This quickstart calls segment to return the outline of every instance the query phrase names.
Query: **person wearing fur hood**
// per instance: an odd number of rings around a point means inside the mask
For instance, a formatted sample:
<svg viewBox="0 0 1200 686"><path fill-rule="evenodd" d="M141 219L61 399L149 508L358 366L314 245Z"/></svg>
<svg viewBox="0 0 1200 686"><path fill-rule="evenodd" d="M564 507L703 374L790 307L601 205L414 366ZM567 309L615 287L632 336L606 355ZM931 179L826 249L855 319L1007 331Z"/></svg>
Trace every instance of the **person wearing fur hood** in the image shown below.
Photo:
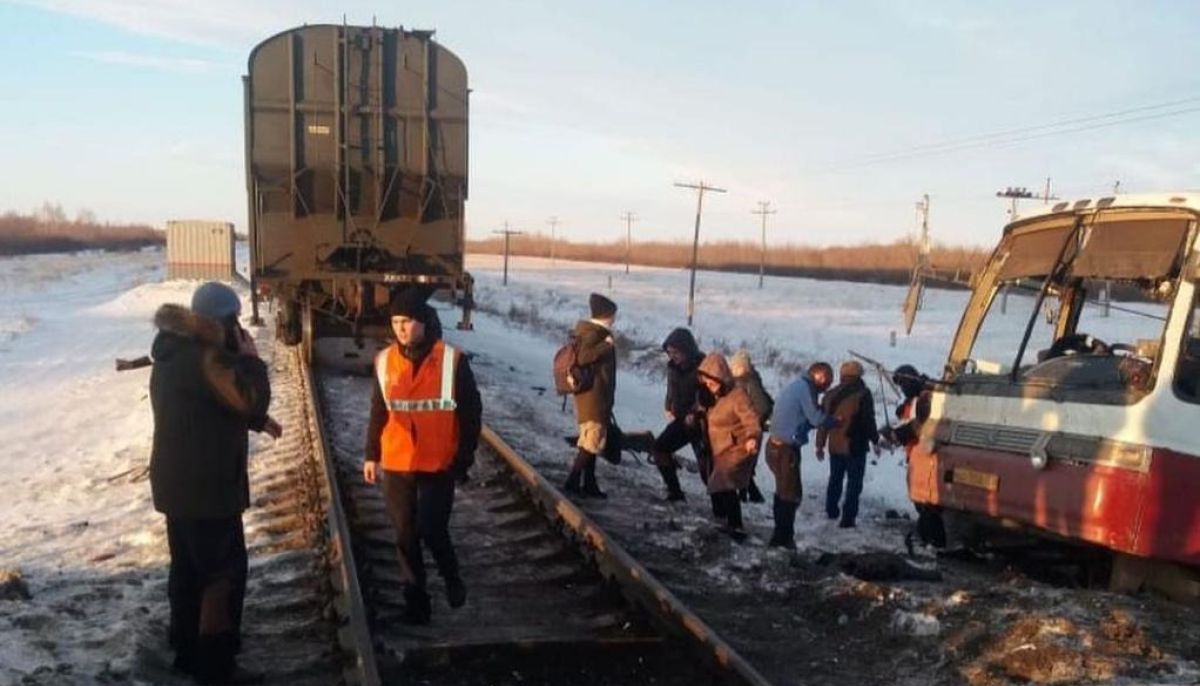
<svg viewBox="0 0 1200 686"><path fill-rule="evenodd" d="M239 326L240 300L231 287L211 281L195 290L190 308L171 304L160 306L153 319L158 332L152 346L153 365L149 385L154 424L149 473L154 507L165 515L171 560L168 584L170 607L169 641L176 652L175 667L194 676L201 683L252 683L255 676L235 666L248 563L241 516L249 505L247 465L249 430L280 436L281 428L267 413L271 397L267 367L258 355L251 337Z"/></svg>
<svg viewBox="0 0 1200 686"><path fill-rule="evenodd" d="M735 384L733 375L724 356L718 353L709 353L697 368L700 381L715 398L715 402L707 411L707 435L713 461L712 471L707 484L713 503L714 514L726 520L729 534L738 540L745 538L738 490L747 488L752 476L757 459L761 429L760 419L747 392Z"/></svg>

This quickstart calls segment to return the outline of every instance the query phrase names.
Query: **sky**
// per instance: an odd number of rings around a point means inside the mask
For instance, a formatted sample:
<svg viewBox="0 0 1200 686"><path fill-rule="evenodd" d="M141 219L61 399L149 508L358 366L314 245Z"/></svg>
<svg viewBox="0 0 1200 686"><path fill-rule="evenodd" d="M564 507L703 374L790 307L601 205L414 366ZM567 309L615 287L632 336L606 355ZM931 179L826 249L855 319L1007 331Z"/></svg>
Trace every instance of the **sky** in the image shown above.
<svg viewBox="0 0 1200 686"><path fill-rule="evenodd" d="M1200 189L1200 2L946 2L861 0L842 2L550 2L325 3L312 0L0 0L0 210L30 211L48 200L72 213L86 207L104 220L162 223L171 218L213 218L246 225L241 77L253 45L282 30L305 23L346 22L429 29L467 65L471 90L469 235L479 238L504 225L548 233L550 216L560 217L559 235L583 241L624 238L623 212L635 213L634 239L689 240L695 217L696 194L672 184L702 180L729 190L704 196L703 239L758 240L757 201L770 201L768 241L823 245L895 241L917 230L916 202L928 193L933 240L952 244L989 245L999 235L1009 203L994 194L1012 185L1040 193L1051 176L1053 194L1069 199L1132 191Z"/></svg>

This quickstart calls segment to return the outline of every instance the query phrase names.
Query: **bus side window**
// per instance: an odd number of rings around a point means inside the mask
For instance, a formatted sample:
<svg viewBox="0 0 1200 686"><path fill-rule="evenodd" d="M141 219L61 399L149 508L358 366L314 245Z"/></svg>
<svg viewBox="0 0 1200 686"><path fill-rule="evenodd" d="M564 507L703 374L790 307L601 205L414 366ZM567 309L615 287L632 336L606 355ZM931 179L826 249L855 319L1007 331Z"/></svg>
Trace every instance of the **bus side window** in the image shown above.
<svg viewBox="0 0 1200 686"><path fill-rule="evenodd" d="M1184 400L1195 403L1200 403L1200 295L1193 307L1191 320L1181 350L1175 377L1175 387L1178 395Z"/></svg>

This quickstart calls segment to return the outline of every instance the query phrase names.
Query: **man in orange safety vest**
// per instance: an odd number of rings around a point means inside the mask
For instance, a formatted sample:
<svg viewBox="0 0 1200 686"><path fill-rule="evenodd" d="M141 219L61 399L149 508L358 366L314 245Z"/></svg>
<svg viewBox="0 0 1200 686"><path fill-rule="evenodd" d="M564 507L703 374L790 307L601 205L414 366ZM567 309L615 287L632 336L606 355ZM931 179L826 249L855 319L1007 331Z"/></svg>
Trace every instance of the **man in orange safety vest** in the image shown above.
<svg viewBox="0 0 1200 686"><path fill-rule="evenodd" d="M425 302L428 292L413 286L396 294L388 305L395 341L377 355L363 474L367 483L381 485L388 514L396 530L406 606L403 621L414 624L429 624L431 611L421 544L431 551L443 579L448 604L455 609L465 604L466 591L448 529L456 482L465 481L467 471L473 463L481 427L481 398L466 356L442 340L441 326L435 310Z"/></svg>

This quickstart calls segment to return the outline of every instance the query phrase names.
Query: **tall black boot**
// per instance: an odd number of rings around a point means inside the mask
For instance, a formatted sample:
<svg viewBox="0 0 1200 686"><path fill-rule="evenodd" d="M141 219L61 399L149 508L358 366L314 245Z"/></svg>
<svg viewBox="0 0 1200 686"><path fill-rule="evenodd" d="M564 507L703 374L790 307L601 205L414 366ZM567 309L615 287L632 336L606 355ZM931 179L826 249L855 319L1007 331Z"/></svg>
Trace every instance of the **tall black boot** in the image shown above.
<svg viewBox="0 0 1200 686"><path fill-rule="evenodd" d="M667 501L683 501L687 499L681 488L677 468L673 466L659 466L659 470L662 477L667 488Z"/></svg>
<svg viewBox="0 0 1200 686"><path fill-rule="evenodd" d="M589 498L600 499L606 499L607 495L598 486L596 478L596 456L581 450L579 454L587 456L586 463L583 469L583 478L582 495Z"/></svg>
<svg viewBox="0 0 1200 686"><path fill-rule="evenodd" d="M581 493L581 480L590 455L586 450L579 449L576 457L572 465L571 470L563 486L563 490L569 494L577 494Z"/></svg>
<svg viewBox="0 0 1200 686"><path fill-rule="evenodd" d="M774 532L769 543L771 547L795 548L794 537L794 516L798 504L785 501L776 496L773 503L774 525Z"/></svg>
<svg viewBox="0 0 1200 686"><path fill-rule="evenodd" d="M244 669L237 664L234 657L237 647L237 637L234 632L228 631L215 634L202 634L197 638L195 662L193 675L198 684L261 684L264 680L263 674Z"/></svg>
<svg viewBox="0 0 1200 686"><path fill-rule="evenodd" d="M711 507L713 515L718 519L723 519L726 517L725 508L725 504L719 494L710 494Z"/></svg>

